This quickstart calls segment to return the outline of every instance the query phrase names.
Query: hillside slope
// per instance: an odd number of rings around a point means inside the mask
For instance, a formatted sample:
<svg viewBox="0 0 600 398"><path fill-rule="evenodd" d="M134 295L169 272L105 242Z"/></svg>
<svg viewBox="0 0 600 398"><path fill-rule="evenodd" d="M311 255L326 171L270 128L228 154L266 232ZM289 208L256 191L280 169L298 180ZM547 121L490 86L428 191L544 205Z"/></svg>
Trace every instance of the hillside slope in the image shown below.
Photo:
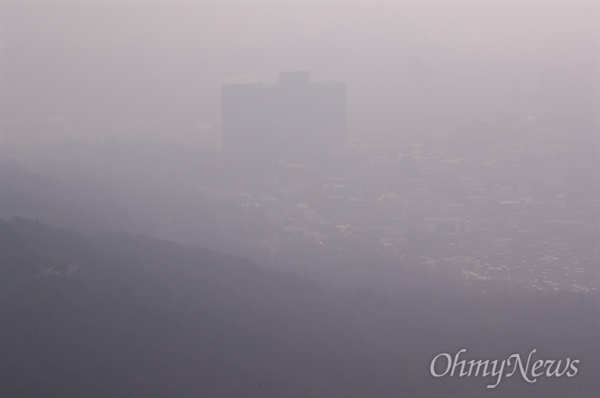
<svg viewBox="0 0 600 398"><path fill-rule="evenodd" d="M156 239L120 234L86 236L20 218L0 223L0 315L1 371L0 394L4 397L67 396L126 396L167 397L188 396L235 397L456 395L503 396L592 396L598 392L598 296L567 294L542 295L516 291L493 291L483 294L466 289L436 292L398 292L398 297L384 298L368 292L339 292L325 290L308 280L272 269L261 267L243 259L203 249L178 245ZM506 380L495 390L485 389L491 378L433 378L429 373L430 359L442 352L453 353L466 346L472 358L503 359L516 352L526 355L535 347L542 358L581 358L581 369L576 378L544 379L530 385L515 377Z"/></svg>
<svg viewBox="0 0 600 398"><path fill-rule="evenodd" d="M370 386L371 391L377 391L380 380L375 362L368 364L365 358L355 357L348 316L319 289L309 281L273 270L259 267L242 259L196 248L185 247L153 239L123 235L101 235L89 237L22 219L2 223L2 396L32 396L47 395L74 396L99 395L173 396L184 395L221 396L225 395L270 396L317 392L350 394L355 388Z"/></svg>

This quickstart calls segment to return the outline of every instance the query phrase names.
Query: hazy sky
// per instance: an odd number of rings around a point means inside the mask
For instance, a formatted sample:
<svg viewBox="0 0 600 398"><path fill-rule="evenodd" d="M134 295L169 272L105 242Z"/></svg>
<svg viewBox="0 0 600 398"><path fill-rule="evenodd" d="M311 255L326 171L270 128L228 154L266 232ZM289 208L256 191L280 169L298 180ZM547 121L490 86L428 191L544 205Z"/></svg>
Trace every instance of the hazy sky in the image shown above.
<svg viewBox="0 0 600 398"><path fill-rule="evenodd" d="M169 95L205 112L197 122L215 123L219 109L219 86L228 77L243 75L255 75L267 81L274 80L279 70L310 69L312 78L345 80L349 85L349 109L360 109L375 99L394 99L400 89L410 92L412 81L439 82L452 91L455 87L468 87L474 79L524 87L546 69L567 69L571 80L597 85L598 53L598 2L544 2L540 1L468 2L449 1L433 2L150 2L25 2L2 2L3 97L10 109L12 97L29 90L52 99L40 100L40 108L47 102L58 103L54 97L58 86L69 88L106 76L103 85L119 80L119 91L136 79L154 80L169 76L173 84ZM31 87L50 87L54 84L55 89L35 89Z"/></svg>
<svg viewBox="0 0 600 398"><path fill-rule="evenodd" d="M493 40L506 40L521 39L523 45L546 42L551 38L558 40L596 40L598 29L598 3L594 1L581 2L573 1L546 2L542 1L468 2L463 1L413 2L258 2L154 2L150 1L124 2L101 1L93 2L27 2L2 2L2 46L21 45L25 46L58 45L96 45L111 46L128 41L141 41L153 46L176 47L180 46L215 47L225 46L234 48L275 45L282 42L289 45L314 44L315 40L331 41L344 40L376 40L373 45L381 45L399 40L411 42L426 40L463 43Z"/></svg>

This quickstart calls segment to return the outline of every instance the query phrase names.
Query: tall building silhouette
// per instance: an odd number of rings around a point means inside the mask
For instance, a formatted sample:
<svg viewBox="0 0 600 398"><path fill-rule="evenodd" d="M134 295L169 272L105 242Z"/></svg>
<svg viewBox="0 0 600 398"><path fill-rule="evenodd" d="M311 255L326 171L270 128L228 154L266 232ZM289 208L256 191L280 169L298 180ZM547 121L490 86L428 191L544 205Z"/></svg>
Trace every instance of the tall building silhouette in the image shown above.
<svg viewBox="0 0 600 398"><path fill-rule="evenodd" d="M223 146L228 149L240 150L265 149L274 149L289 150L333 147L343 144L346 140L346 84L338 81L311 82L307 71L295 71L291 72L280 72L278 82L273 84L255 83L248 84L226 83L222 85L222 120Z"/></svg>

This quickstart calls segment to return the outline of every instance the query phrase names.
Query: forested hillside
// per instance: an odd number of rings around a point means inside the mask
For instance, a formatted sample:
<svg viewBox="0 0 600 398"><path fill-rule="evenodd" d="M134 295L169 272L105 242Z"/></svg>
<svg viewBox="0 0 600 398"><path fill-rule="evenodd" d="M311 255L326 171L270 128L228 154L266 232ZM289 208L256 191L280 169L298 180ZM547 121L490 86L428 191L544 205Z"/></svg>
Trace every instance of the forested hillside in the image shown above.
<svg viewBox="0 0 600 398"><path fill-rule="evenodd" d="M249 397L314 395L327 396L423 395L471 392L475 394L551 394L588 395L597 389L597 297L578 295L539 296L523 292L481 294L465 290L435 294L399 293L397 297L381 297L364 291L340 292L325 290L308 280L224 254L148 238L119 234L86 236L21 218L1 222L1 333L2 397L62 396L242 396ZM471 356L502 359L517 351L526 356L533 347L544 357L576 357L582 360L578 376L571 379L542 379L530 386L513 377L492 391L485 388L491 379L433 379L428 372L431 359L441 352L455 352L466 344Z"/></svg>

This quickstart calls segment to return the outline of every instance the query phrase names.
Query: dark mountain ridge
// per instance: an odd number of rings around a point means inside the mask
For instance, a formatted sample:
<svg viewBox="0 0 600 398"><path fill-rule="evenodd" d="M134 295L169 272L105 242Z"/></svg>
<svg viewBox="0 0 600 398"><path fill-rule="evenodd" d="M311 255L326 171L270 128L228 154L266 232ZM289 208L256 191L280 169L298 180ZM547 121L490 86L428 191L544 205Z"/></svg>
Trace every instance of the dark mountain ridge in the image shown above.
<svg viewBox="0 0 600 398"><path fill-rule="evenodd" d="M8 397L58 396L304 396L309 395L340 396L477 394L482 396L547 394L590 395L598 391L597 297L571 294L538 295L520 291L476 293L467 289L455 292L399 292L397 297L383 297L365 291L343 292L323 289L307 279L257 265L238 257L144 237L121 234L84 235L17 218L1 223L1 395ZM433 378L429 373L430 359L442 352L454 352L466 345L473 356L502 359L517 351L526 356L535 347L542 356L581 358L582 364L577 378L544 379L535 384L526 384L513 376L493 391L485 388L491 379Z"/></svg>

